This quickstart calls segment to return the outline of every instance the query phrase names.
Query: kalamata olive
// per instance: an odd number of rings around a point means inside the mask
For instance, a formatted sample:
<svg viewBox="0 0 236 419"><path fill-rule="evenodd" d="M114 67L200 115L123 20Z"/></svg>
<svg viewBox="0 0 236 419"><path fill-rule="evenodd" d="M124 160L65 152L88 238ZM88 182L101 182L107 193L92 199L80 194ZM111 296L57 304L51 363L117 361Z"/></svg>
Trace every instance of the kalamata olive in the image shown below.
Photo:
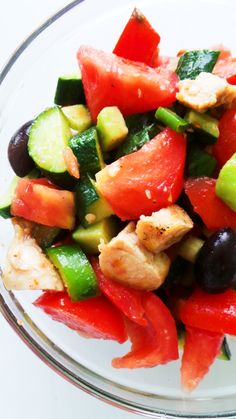
<svg viewBox="0 0 236 419"><path fill-rule="evenodd" d="M28 153L27 145L28 143L28 137L29 131L32 121L26 123L20 128L16 132L12 137L9 143L8 148L8 158L12 168L16 174L21 177L25 176L36 166Z"/></svg>
<svg viewBox="0 0 236 419"><path fill-rule="evenodd" d="M230 228L222 228L214 233L214 234L207 239L197 256L194 269L196 279L201 288L210 293L216 293L221 292L232 286L236 279L236 233Z"/></svg>

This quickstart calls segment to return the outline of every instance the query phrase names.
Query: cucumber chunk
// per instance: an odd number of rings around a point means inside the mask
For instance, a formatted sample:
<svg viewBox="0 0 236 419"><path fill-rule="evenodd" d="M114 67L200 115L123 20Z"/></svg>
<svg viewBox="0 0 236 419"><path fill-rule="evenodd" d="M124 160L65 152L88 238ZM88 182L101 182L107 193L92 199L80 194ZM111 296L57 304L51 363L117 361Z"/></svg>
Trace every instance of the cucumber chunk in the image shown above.
<svg viewBox="0 0 236 419"><path fill-rule="evenodd" d="M105 166L100 146L98 139L97 132L95 127L92 127L82 133L77 135L70 139L69 144L71 148L79 163L80 171L81 175L88 173L93 175L99 171Z"/></svg>
<svg viewBox="0 0 236 419"><path fill-rule="evenodd" d="M221 199L234 211L236 211L236 152L225 164L222 168L219 174L218 178L216 182L216 195Z"/></svg>
<svg viewBox="0 0 236 419"><path fill-rule="evenodd" d="M115 105L110 107L106 107L102 109L98 115L97 120L97 129L98 131L102 149L104 151L108 151L112 150L122 143L125 139L128 133L128 129L123 116L119 109Z"/></svg>
<svg viewBox="0 0 236 419"><path fill-rule="evenodd" d="M193 110L189 110L185 115L185 119L195 128L202 131L202 133L206 134L209 138L209 143L214 144L219 136L219 126L218 128L219 123L217 119L207 114L202 114L197 112ZM210 140L211 137L211 142Z"/></svg>
<svg viewBox="0 0 236 419"><path fill-rule="evenodd" d="M80 180L76 188L77 213L80 221L83 226L86 227L114 214L110 206L107 202L101 195L98 190L95 181L88 175L84 175Z"/></svg>
<svg viewBox="0 0 236 419"><path fill-rule="evenodd" d="M88 298L99 294L99 290L95 274L86 256L77 244L73 245L63 245L46 249L46 254L59 272L70 297L75 301Z"/></svg>
<svg viewBox="0 0 236 419"><path fill-rule="evenodd" d="M54 99L54 103L61 106L68 106L81 103L85 105L85 98L82 81L80 74L74 73L75 74L70 74L59 77L58 80Z"/></svg>
<svg viewBox="0 0 236 419"><path fill-rule="evenodd" d="M118 225L117 220L113 217L109 217L100 221L85 228L83 226L79 226L74 232L72 236L74 240L78 243L83 251L87 254L98 254L99 252L98 247L101 242L108 243L112 238L118 234Z"/></svg>
<svg viewBox="0 0 236 419"><path fill-rule="evenodd" d="M86 130L91 127L92 123L91 117L87 107L85 105L79 104L80 105L75 104L77 105L63 107L62 110L68 121L69 125L72 129L77 130L79 134L80 133Z"/></svg>
<svg viewBox="0 0 236 419"><path fill-rule="evenodd" d="M28 148L29 154L40 169L53 173L66 173L66 166L63 155L63 151L66 146L68 146L69 140L71 136L71 132L66 118L59 107L52 107L44 111L36 118L32 124L29 135Z"/></svg>
<svg viewBox="0 0 236 419"><path fill-rule="evenodd" d="M7 190L0 200L0 216L4 218L5 219L11 218L12 217L10 211L11 204L14 194L19 178L20 177L15 176L12 180Z"/></svg>

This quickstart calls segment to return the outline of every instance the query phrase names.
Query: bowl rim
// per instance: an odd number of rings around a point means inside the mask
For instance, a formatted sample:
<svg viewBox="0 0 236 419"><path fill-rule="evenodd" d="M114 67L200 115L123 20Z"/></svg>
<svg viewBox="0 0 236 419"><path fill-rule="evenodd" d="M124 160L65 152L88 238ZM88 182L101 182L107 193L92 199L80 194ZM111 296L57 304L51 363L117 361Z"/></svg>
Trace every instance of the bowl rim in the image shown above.
<svg viewBox="0 0 236 419"><path fill-rule="evenodd" d="M209 419L219 418L223 419L236 418L236 410L219 413L205 414L194 413L174 412L167 409L160 409L151 410L146 406L132 402L122 397L117 396L108 391L102 389L78 376L72 374L72 372L56 359L32 336L24 325L19 320L19 315L25 314L23 309L12 292L6 290L1 282L0 287L0 312L15 332L34 354L38 357L49 367L63 378L80 389L102 401L131 413L139 414L143 416L164 419L175 419L179 418L186 419L196 418ZM32 42L45 30L65 14L80 4L87 0L73 0L48 18L31 33L15 50L0 70L0 86L17 60ZM122 389L126 392L132 393L134 390L130 389L123 385L118 385L113 381L105 378L80 364L79 365L86 371L113 386ZM37 327L31 320L31 328L38 331L42 339L47 342L66 357L71 358L49 340ZM15 302L14 312L9 308L8 299ZM155 396L162 400L167 399L167 403L170 397L160 396ZM186 399L186 401L198 401L198 399ZM172 398L174 400L179 400L179 398ZM140 394L136 390L135 394ZM0 269L0 277L1 275L1 267ZM214 400L214 398L209 399Z"/></svg>

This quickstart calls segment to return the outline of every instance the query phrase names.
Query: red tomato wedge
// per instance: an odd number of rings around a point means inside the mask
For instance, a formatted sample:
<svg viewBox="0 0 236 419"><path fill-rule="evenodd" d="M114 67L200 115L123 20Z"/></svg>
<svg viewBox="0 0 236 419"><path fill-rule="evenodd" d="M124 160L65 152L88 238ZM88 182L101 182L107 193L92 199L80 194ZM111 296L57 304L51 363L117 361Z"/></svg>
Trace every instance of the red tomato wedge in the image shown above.
<svg viewBox="0 0 236 419"><path fill-rule="evenodd" d="M148 321L147 326L141 326L127 319L127 330L132 344L130 352L122 357L113 359L112 364L114 368L131 368L152 367L178 359L178 344L176 326L175 322L169 310L160 299L159 297L152 293L146 293L143 300L146 317Z"/></svg>
<svg viewBox="0 0 236 419"><path fill-rule="evenodd" d="M211 178L206 177L189 179L185 182L185 191L196 213L199 214L208 229L217 229L227 227L236 227L236 213L227 206L221 199L216 196L215 190L216 180Z"/></svg>
<svg viewBox="0 0 236 419"><path fill-rule="evenodd" d="M182 322L186 325L209 331L226 334L236 335L236 291L231 289L219 294L209 294L197 288L183 306L181 306L180 313Z"/></svg>
<svg viewBox="0 0 236 419"><path fill-rule="evenodd" d="M230 82L231 78L236 75L236 57L230 57L230 56L223 59L218 59L214 68L213 71L214 74L226 79L230 84Z"/></svg>
<svg viewBox="0 0 236 419"><path fill-rule="evenodd" d="M73 193L65 190L56 189L44 179L33 179L22 178L18 182L13 200L11 206L11 214L14 216L19 216L31 221L49 226L54 226L66 229L73 229L75 220L75 199Z"/></svg>
<svg viewBox="0 0 236 419"><path fill-rule="evenodd" d="M96 175L97 185L100 191L109 203L115 213L123 220L134 219L138 219L142 214L149 215L153 212L174 203L178 197L183 187L183 175L186 153L186 142L184 136L167 128L159 134L139 150L123 157L111 164L107 166Z"/></svg>
<svg viewBox="0 0 236 419"><path fill-rule="evenodd" d="M216 333L191 327L186 327L186 331L184 349L181 365L181 383L184 390L191 391L195 389L205 375L206 375L219 352L224 339L224 335L220 333Z"/></svg>
<svg viewBox="0 0 236 419"><path fill-rule="evenodd" d="M160 37L158 33L152 27L147 19L142 13L141 11L135 8L120 37L113 51L116 55L130 60L142 62L150 66L152 65L152 61L153 55L160 41Z"/></svg>
<svg viewBox="0 0 236 419"><path fill-rule="evenodd" d="M220 134L218 139L216 143L213 148L213 153L217 160L220 168L227 162L236 151L236 110L232 110L226 111L222 117L219 122L219 130Z"/></svg>
<svg viewBox="0 0 236 419"><path fill-rule="evenodd" d="M88 46L81 46L77 55L81 69L83 85L87 103L93 120L95 123L98 114L105 106L117 106L124 116L156 109L159 106L165 106L173 103L176 99L176 85L178 80L177 76L174 72L164 69L154 69L142 63L132 61L119 57L114 54L101 51Z"/></svg>
<svg viewBox="0 0 236 419"><path fill-rule="evenodd" d="M106 277L102 272L100 268L99 263L97 259L91 256L90 261L95 272L98 281L99 287L103 294L114 304L120 309L125 316L137 323L141 325L146 325L147 321L144 315L145 313L142 300L143 296L146 293L141 291L136 290L114 281Z"/></svg>
<svg viewBox="0 0 236 419"><path fill-rule="evenodd" d="M44 292L34 303L35 306L41 308L44 312L48 314L55 320L61 322L70 328L75 330L80 333L89 338L104 339L111 339L123 344L127 339L127 334L124 321L122 316L118 309L108 300L104 296L100 296L85 300L74 302L73 303L67 293L63 292Z"/></svg>

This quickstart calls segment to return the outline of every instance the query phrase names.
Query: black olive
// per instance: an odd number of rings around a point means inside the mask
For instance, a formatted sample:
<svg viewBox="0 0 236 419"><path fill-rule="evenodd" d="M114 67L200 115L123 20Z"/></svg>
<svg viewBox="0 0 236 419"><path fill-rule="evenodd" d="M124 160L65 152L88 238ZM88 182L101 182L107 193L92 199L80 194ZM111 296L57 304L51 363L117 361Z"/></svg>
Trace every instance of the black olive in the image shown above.
<svg viewBox="0 0 236 419"><path fill-rule="evenodd" d="M28 138L30 128L32 121L26 123L20 128L17 131L12 137L9 143L8 148L8 158L12 168L17 176L23 177L27 175L35 166L35 165L28 153L27 145L29 136Z"/></svg>
<svg viewBox="0 0 236 419"><path fill-rule="evenodd" d="M210 293L215 293L222 292L232 286L236 280L236 235L231 228L222 228L214 233L214 234L207 239L197 256L194 269L196 280L201 288Z"/></svg>

